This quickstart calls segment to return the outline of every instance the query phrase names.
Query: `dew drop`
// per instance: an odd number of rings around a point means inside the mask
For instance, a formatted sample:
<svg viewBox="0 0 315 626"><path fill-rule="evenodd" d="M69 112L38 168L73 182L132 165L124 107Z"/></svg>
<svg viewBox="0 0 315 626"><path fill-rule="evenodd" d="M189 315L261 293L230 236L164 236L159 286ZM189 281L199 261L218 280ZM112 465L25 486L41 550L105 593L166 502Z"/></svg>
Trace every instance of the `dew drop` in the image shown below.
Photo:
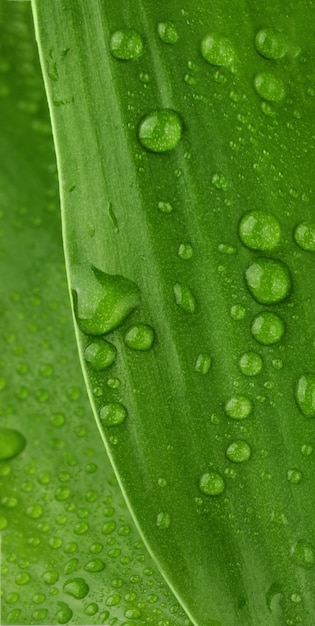
<svg viewBox="0 0 315 626"><path fill-rule="evenodd" d="M120 424L124 422L127 416L127 409L121 403L117 402L118 403L110 403L104 406L100 411L100 418L102 422L105 426L115 426Z"/></svg>
<svg viewBox="0 0 315 626"><path fill-rule="evenodd" d="M299 470L295 469L291 469L287 471L287 479L290 483L294 484L298 484L301 482L302 478L302 474Z"/></svg>
<svg viewBox="0 0 315 626"><path fill-rule="evenodd" d="M228 181L226 177L221 173L215 173L212 177L212 181L211 179L212 184L216 189L220 189L225 190L228 186Z"/></svg>
<svg viewBox="0 0 315 626"><path fill-rule="evenodd" d="M85 581L81 578L72 578L74 579L69 579L64 583L63 589L66 594L71 596L76 599L81 599L85 597L89 591L89 587Z"/></svg>
<svg viewBox="0 0 315 626"><path fill-rule="evenodd" d="M239 360L239 367L242 373L247 376L255 376L261 373L263 367L263 363L262 359L258 353L250 351L242 354Z"/></svg>
<svg viewBox="0 0 315 626"><path fill-rule="evenodd" d="M218 246L218 251L223 254L230 255L234 254L236 253L236 249L235 246L232 245L227 243L220 243Z"/></svg>
<svg viewBox="0 0 315 626"><path fill-rule="evenodd" d="M102 339L96 339L87 346L84 352L84 358L91 366L95 371L100 371L106 369L111 366L114 362L116 358L117 351L114 345Z"/></svg>
<svg viewBox="0 0 315 626"><path fill-rule="evenodd" d="M226 457L231 461L235 463L242 463L247 461L250 459L252 452L251 447L246 441L242 440L236 440L230 444L226 450Z"/></svg>
<svg viewBox="0 0 315 626"><path fill-rule="evenodd" d="M282 58L286 53L288 49L288 38L287 34L278 30L271 28L265 28L258 31L255 38L255 46L258 53L265 58L271 60L276 60Z"/></svg>
<svg viewBox="0 0 315 626"><path fill-rule="evenodd" d="M295 241L300 248L306 251L315 252L315 223L309 223L303 222L296 226L294 233L294 237Z"/></svg>
<svg viewBox="0 0 315 626"><path fill-rule="evenodd" d="M310 456L311 453L312 455L313 450L313 446L310 444L303 444L301 448L301 451L304 456Z"/></svg>
<svg viewBox="0 0 315 626"><path fill-rule="evenodd" d="M254 80L254 87L258 95L263 99L267 101L272 102L279 103L284 99L285 95L285 89L283 81L275 76L274 74L267 72L264 72L257 74Z"/></svg>
<svg viewBox="0 0 315 626"><path fill-rule="evenodd" d="M278 358L272 360L272 366L277 370L281 370L283 367L283 360Z"/></svg>
<svg viewBox="0 0 315 626"><path fill-rule="evenodd" d="M314 548L312 544L304 540L299 540L293 547L291 553L293 559L297 565L305 569L309 569L315 566L315 553Z"/></svg>
<svg viewBox="0 0 315 626"><path fill-rule="evenodd" d="M238 420L242 420L248 418L251 413L252 413L253 407L252 401L246 396L242 395L237 395L230 398L225 404L224 408L226 415L232 419Z"/></svg>
<svg viewBox="0 0 315 626"><path fill-rule="evenodd" d="M161 109L152 112L147 115L141 120L138 131L138 134L140 142L147 150L158 153L166 152L174 149L181 138L183 129L183 124L179 114L171 109Z"/></svg>
<svg viewBox="0 0 315 626"><path fill-rule="evenodd" d="M99 559L95 559L90 561L84 566L85 571L94 573L99 572L104 570L105 566L105 564L103 560Z"/></svg>
<svg viewBox="0 0 315 626"><path fill-rule="evenodd" d="M236 321L239 321L245 318L246 314L246 309L243 305L239 304L236 304L231 307L230 312L231 318Z"/></svg>
<svg viewBox="0 0 315 626"><path fill-rule="evenodd" d="M157 527L161 529L165 529L169 528L171 522L171 518L169 513L164 511L160 511L162 512L159 512L156 519L156 523Z"/></svg>
<svg viewBox="0 0 315 626"><path fill-rule="evenodd" d="M270 250L279 244L281 237L281 227L276 217L270 213L259 211L249 211L242 216L239 225L239 236L243 244L247 247L254 250Z"/></svg>
<svg viewBox="0 0 315 626"><path fill-rule="evenodd" d="M142 55L143 49L143 40L139 33L131 29L122 29L115 32L112 36L110 40L110 50L112 55L117 59L125 61L134 59L138 58Z"/></svg>
<svg viewBox="0 0 315 626"><path fill-rule="evenodd" d="M261 304L274 304L283 301L289 295L291 288L291 277L289 269L283 262L267 258L258 258L247 268L245 276L247 286L252 296Z"/></svg>
<svg viewBox="0 0 315 626"><path fill-rule="evenodd" d="M26 444L26 440L22 434L18 430L2 427L0 427L0 460L8 460L13 458L19 455L24 449Z"/></svg>
<svg viewBox="0 0 315 626"><path fill-rule="evenodd" d="M279 342L283 337L285 330L285 326L283 320L276 314L268 311L264 311L256 315L253 320L251 327L251 331L252 335L257 342L263 345L272 345Z"/></svg>
<svg viewBox="0 0 315 626"><path fill-rule="evenodd" d="M178 256L183 260L190 260L193 256L193 248L191 244L189 243L181 243L178 250Z"/></svg>
<svg viewBox="0 0 315 626"><path fill-rule="evenodd" d="M235 58L235 53L232 45L229 40L218 33L215 32L205 35L201 42L200 50L203 57L209 64L216 66L223 67L223 66L227 67L232 65Z"/></svg>
<svg viewBox="0 0 315 626"><path fill-rule="evenodd" d="M225 482L223 477L218 473L214 471L210 471L203 474L200 479L199 484L199 488L202 493L206 495L213 496L218 496L222 494L225 490Z"/></svg>
<svg viewBox="0 0 315 626"><path fill-rule="evenodd" d="M137 305L139 302L139 290L136 284L123 276L106 274L94 266L81 264L73 267L72 283L75 313L80 329L87 334L98 335L106 334L121 325L125 319Z"/></svg>
<svg viewBox="0 0 315 626"><path fill-rule="evenodd" d="M203 375L207 374L210 369L212 360L210 355L206 353L202 353L198 355L197 360L195 366L195 372L196 372Z"/></svg>
<svg viewBox="0 0 315 626"><path fill-rule="evenodd" d="M171 213L173 210L173 206L168 202L161 201L158 203L158 207L161 212L166 213Z"/></svg>
<svg viewBox="0 0 315 626"><path fill-rule="evenodd" d="M177 283L173 289L174 293L175 301L178 306L185 311L190 313L194 313L196 308L196 301L194 296L189 287Z"/></svg>
<svg viewBox="0 0 315 626"><path fill-rule="evenodd" d="M305 417L311 418L315 417L315 374L305 374L299 378L296 386L295 393L296 401L301 411Z"/></svg>
<svg viewBox="0 0 315 626"><path fill-rule="evenodd" d="M162 41L167 44L174 44L178 41L179 37L176 27L172 22L166 21L168 22L163 22L159 23L157 28L158 34L161 40Z"/></svg>
<svg viewBox="0 0 315 626"><path fill-rule="evenodd" d="M140 323L130 327L126 333L124 339L127 346L133 350L144 351L150 350L153 344L154 340L154 331L152 327L146 324Z"/></svg>

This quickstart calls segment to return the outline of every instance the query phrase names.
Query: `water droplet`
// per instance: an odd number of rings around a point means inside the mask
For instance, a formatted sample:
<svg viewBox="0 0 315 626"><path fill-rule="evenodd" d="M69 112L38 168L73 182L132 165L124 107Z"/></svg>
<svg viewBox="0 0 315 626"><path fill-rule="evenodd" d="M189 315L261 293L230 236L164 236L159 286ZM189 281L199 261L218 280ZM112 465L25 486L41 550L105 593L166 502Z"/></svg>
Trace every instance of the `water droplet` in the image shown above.
<svg viewBox="0 0 315 626"><path fill-rule="evenodd" d="M69 579L64 583L63 589L66 594L71 596L76 599L83 599L87 595L89 591L89 587L85 581L81 578L72 578L74 579Z"/></svg>
<svg viewBox="0 0 315 626"><path fill-rule="evenodd" d="M225 491L225 482L223 477L218 473L214 471L210 471L203 474L200 479L199 483L199 487L201 492L206 495L213 496L218 496Z"/></svg>
<svg viewBox="0 0 315 626"><path fill-rule="evenodd" d="M296 226L294 233L294 238L299 247L306 251L315 252L315 223L309 223L303 222Z"/></svg>
<svg viewBox="0 0 315 626"><path fill-rule="evenodd" d="M173 288L175 300L176 304L185 311L190 313L194 313L196 306L196 301L194 296L189 287L177 283Z"/></svg>
<svg viewBox="0 0 315 626"><path fill-rule="evenodd" d="M6 460L14 458L22 452L26 444L26 440L22 434L18 430L2 427L0 427L0 460Z"/></svg>
<svg viewBox="0 0 315 626"><path fill-rule="evenodd" d="M281 237L281 227L276 217L270 213L259 211L249 211L243 215L239 224L239 237L244 245L251 249L258 250L270 250L279 244Z"/></svg>
<svg viewBox="0 0 315 626"><path fill-rule="evenodd" d="M91 343L87 346L84 352L84 358L91 366L95 371L100 371L106 369L111 366L114 362L116 358L117 351L114 345L102 339L96 339Z"/></svg>
<svg viewBox="0 0 315 626"><path fill-rule="evenodd" d="M299 407L304 416L311 418L315 417L315 374L305 374L299 378L296 388L295 393L296 400Z"/></svg>
<svg viewBox="0 0 315 626"><path fill-rule="evenodd" d="M159 153L169 151L175 148L181 138L183 129L182 121L178 113L170 109L162 109L151 112L141 120L139 127L138 134L140 142L143 146L150 151Z"/></svg>
<svg viewBox="0 0 315 626"><path fill-rule="evenodd" d="M264 311L256 315L253 320L251 328L251 332L253 336L256 341L263 345L272 345L280 341L284 334L285 330L285 326L283 320L276 314L268 311Z"/></svg>
<svg viewBox="0 0 315 626"><path fill-rule="evenodd" d="M140 323L130 327L126 333L124 339L125 342L128 347L134 350L145 351L150 350L153 344L154 340L154 331L152 327L146 324Z"/></svg>
<svg viewBox="0 0 315 626"><path fill-rule="evenodd" d="M250 459L252 452L251 447L246 441L242 440L236 440L227 447L226 451L226 455L229 460L235 463L240 463L248 461Z"/></svg>
<svg viewBox="0 0 315 626"><path fill-rule="evenodd" d="M101 409L100 414L100 418L102 422L105 426L113 426L118 425L124 422L127 416L127 409L122 404L117 402L118 403L110 403L106 405Z"/></svg>
<svg viewBox="0 0 315 626"><path fill-rule="evenodd" d="M178 256L183 260L188 260L192 258L193 256L193 248L191 244L189 243L181 243L178 250Z"/></svg>
<svg viewBox="0 0 315 626"><path fill-rule="evenodd" d="M285 89L283 81L275 76L274 74L267 72L263 72L258 74L257 74L254 80L254 87L257 93L262 99L272 102L279 103L284 99L285 95Z"/></svg>
<svg viewBox="0 0 315 626"><path fill-rule="evenodd" d="M106 334L119 326L137 305L139 302L139 290L136 284L123 276L106 274L92 265L73 265L72 283L75 313L80 329L87 334L98 335Z"/></svg>
<svg viewBox="0 0 315 626"><path fill-rule="evenodd" d="M173 206L168 202L164 202L162 201L158 203L158 207L161 212L166 213L171 213L173 210Z"/></svg>
<svg viewBox="0 0 315 626"><path fill-rule="evenodd" d="M227 416L233 419L240 420L246 419L251 414L253 409L253 405L251 401L247 396L241 395L237 395L230 398L225 404L224 410Z"/></svg>
<svg viewBox="0 0 315 626"><path fill-rule="evenodd" d="M303 444L301 448L301 451L304 456L309 456L313 451L313 446L310 444Z"/></svg>
<svg viewBox="0 0 315 626"><path fill-rule="evenodd" d="M67 624L71 619L73 615L73 613L69 606L66 603L62 602L57 602L60 607L60 608L57 613L57 619L59 624Z"/></svg>
<svg viewBox="0 0 315 626"><path fill-rule="evenodd" d="M159 512L156 519L156 525L161 529L165 529L169 528L171 522L171 518L169 513L168 512L162 511L163 512Z"/></svg>
<svg viewBox="0 0 315 626"><path fill-rule="evenodd" d="M117 59L126 61L138 58L142 55L143 49L143 40L139 33L131 29L123 29L115 32L112 36L110 40L110 50L112 55Z"/></svg>
<svg viewBox="0 0 315 626"><path fill-rule="evenodd" d="M44 572L43 577L42 577L45 584L49 585L53 585L57 582L59 578L59 574L57 570L48 570Z"/></svg>
<svg viewBox="0 0 315 626"><path fill-rule="evenodd" d="M215 66L224 67L231 66L235 58L235 53L232 45L229 40L218 33L214 32L215 33L208 34L202 39L200 48L203 58L210 64Z"/></svg>
<svg viewBox="0 0 315 626"><path fill-rule="evenodd" d="M306 569L312 568L315 564L315 553L314 548L312 544L304 540L299 540L293 547L291 552L293 559L297 565Z"/></svg>
<svg viewBox="0 0 315 626"><path fill-rule="evenodd" d="M255 38L255 46L258 53L265 58L271 60L276 60L282 58L286 53L288 49L288 38L287 34L278 30L271 28L265 28L258 31Z"/></svg>
<svg viewBox="0 0 315 626"><path fill-rule="evenodd" d="M225 243L222 243L218 245L218 251L223 254L231 255L236 253L236 249L233 245Z"/></svg>
<svg viewBox="0 0 315 626"><path fill-rule="evenodd" d="M247 376L256 376L261 372L263 367L263 363L262 359L258 353L252 352L248 352L241 355L239 362L239 366L242 373Z"/></svg>
<svg viewBox="0 0 315 626"><path fill-rule="evenodd" d="M198 373L203 375L207 374L210 369L212 360L210 355L205 353L202 353L198 355L197 360L195 366L195 372L199 372Z"/></svg>
<svg viewBox="0 0 315 626"><path fill-rule="evenodd" d="M272 366L277 370L281 370L283 367L283 360L281 359L273 359L272 362Z"/></svg>
<svg viewBox="0 0 315 626"><path fill-rule="evenodd" d="M247 268L245 276L247 285L252 296L261 304L274 304L283 301L289 295L291 288L291 276L288 267L280 261L268 258L258 258Z"/></svg>
<svg viewBox="0 0 315 626"><path fill-rule="evenodd" d="M174 24L174 23L167 21L168 22L163 22L159 23L157 28L159 37L164 43L169 44L174 44L178 41L179 37L178 33Z"/></svg>
<svg viewBox="0 0 315 626"><path fill-rule="evenodd" d="M302 474L299 470L295 469L291 469L287 471L287 480L293 484L298 484L301 482L302 478Z"/></svg>
<svg viewBox="0 0 315 626"><path fill-rule="evenodd" d="M84 566L85 571L90 572L98 572L103 571L105 567L105 562L100 559L95 559L90 561Z"/></svg>
<svg viewBox="0 0 315 626"><path fill-rule="evenodd" d="M212 177L212 184L216 189L220 189L225 190L228 186L228 181L226 177L221 173L215 173Z"/></svg>
<svg viewBox="0 0 315 626"><path fill-rule="evenodd" d="M236 304L232 306L230 310L230 314L233 320L238 321L239 321L245 318L246 314L246 309L243 305L239 304Z"/></svg>

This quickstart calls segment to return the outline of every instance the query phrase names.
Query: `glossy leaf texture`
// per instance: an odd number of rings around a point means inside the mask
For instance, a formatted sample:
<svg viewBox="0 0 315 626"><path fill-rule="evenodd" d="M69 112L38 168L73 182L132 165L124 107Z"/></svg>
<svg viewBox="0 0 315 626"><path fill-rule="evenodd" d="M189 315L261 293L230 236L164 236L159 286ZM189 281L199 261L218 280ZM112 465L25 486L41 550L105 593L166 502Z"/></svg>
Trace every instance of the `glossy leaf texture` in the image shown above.
<svg viewBox="0 0 315 626"><path fill-rule="evenodd" d="M0 299L2 320L0 338L1 347L0 480L1 582L1 624L71 624L143 625L188 626L189 621L159 575L133 524L106 456L91 413L79 364L73 328L62 252L58 189L54 148L34 35L30 4L9 2L1 6L0 117L3 122L0 145L1 269Z"/></svg>
<svg viewBox="0 0 315 626"><path fill-rule="evenodd" d="M205 0L198 2L98 2L33 0L36 31L54 131L61 189L65 250L84 373L101 434L136 522L159 567L194 623L199 626L280 625L311 624L315 613L313 583L315 561L314 406L314 175L314 3L272 2Z"/></svg>

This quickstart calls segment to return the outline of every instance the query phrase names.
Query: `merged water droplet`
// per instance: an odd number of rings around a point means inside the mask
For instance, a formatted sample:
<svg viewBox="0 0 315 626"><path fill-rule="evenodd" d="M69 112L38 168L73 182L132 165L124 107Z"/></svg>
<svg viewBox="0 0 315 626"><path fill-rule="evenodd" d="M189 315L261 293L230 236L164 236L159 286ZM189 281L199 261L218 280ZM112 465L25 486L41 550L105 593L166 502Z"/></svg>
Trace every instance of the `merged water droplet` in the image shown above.
<svg viewBox="0 0 315 626"><path fill-rule="evenodd" d="M88 345L84 352L84 358L91 366L95 371L100 371L106 369L111 366L114 362L116 358L117 351L114 345L102 339L96 339Z"/></svg>
<svg viewBox="0 0 315 626"><path fill-rule="evenodd" d="M305 374L299 378L296 387L295 391L295 395L296 401L301 411L305 417L311 418L315 417L315 374Z"/></svg>
<svg viewBox="0 0 315 626"><path fill-rule="evenodd" d="M246 309L243 305L239 304L232 305L230 312L231 318L236 321L239 321L245 318L246 316Z"/></svg>
<svg viewBox="0 0 315 626"><path fill-rule="evenodd" d="M285 89L284 84L282 80L271 73L267 72L263 72L258 74L257 74L254 80L254 87L258 95L263 99L270 102L279 103L284 99L285 95Z"/></svg>
<svg viewBox="0 0 315 626"><path fill-rule="evenodd" d="M178 250L178 256L183 260L190 260L193 256L193 248L191 244L189 243L181 243Z"/></svg>
<svg viewBox="0 0 315 626"><path fill-rule="evenodd" d="M129 328L125 335L124 340L128 347L134 350L145 351L150 350L153 344L154 340L154 331L152 327L146 324L140 323L134 325Z"/></svg>
<svg viewBox="0 0 315 626"><path fill-rule="evenodd" d="M283 301L289 294L292 286L291 279L291 275L288 267L283 262L268 258L257 258L254 262L250 264L246 271L245 276L247 287L254 298L261 304L274 304Z"/></svg>
<svg viewBox="0 0 315 626"><path fill-rule="evenodd" d="M169 528L171 522L171 518L169 513L164 511L160 511L162 512L159 512L156 519L156 523L157 527L161 529L165 529Z"/></svg>
<svg viewBox="0 0 315 626"><path fill-rule="evenodd" d="M281 237L281 228L278 220L273 214L260 211L249 211L243 215L239 224L239 236L243 244L250 249L259 250L270 250L279 244Z"/></svg>
<svg viewBox="0 0 315 626"><path fill-rule="evenodd" d="M226 450L226 457L231 461L235 463L241 463L245 462L249 460L252 454L252 450L250 445L244 440L236 440L230 444Z"/></svg>
<svg viewBox="0 0 315 626"><path fill-rule="evenodd" d="M237 395L230 398L225 404L224 409L227 416L233 419L238 420L242 420L248 418L252 412L253 408L252 402L247 396L241 395Z"/></svg>
<svg viewBox="0 0 315 626"><path fill-rule="evenodd" d="M291 469L287 471L287 479L290 483L294 484L298 484L301 482L302 478L302 474L299 470L295 469Z"/></svg>
<svg viewBox="0 0 315 626"><path fill-rule="evenodd" d="M76 599L83 599L87 595L89 591L89 587L83 578L77 578L69 579L64 583L63 589L66 594L71 596Z"/></svg>
<svg viewBox="0 0 315 626"><path fill-rule="evenodd" d="M166 213L171 213L173 210L173 206L168 202L161 201L158 203L158 207L161 212Z"/></svg>
<svg viewBox="0 0 315 626"><path fill-rule="evenodd" d="M283 320L276 314L268 311L264 311L255 316L252 323L251 330L252 335L256 341L263 345L273 345L281 340L285 331L285 326Z"/></svg>
<svg viewBox="0 0 315 626"><path fill-rule="evenodd" d="M294 238L299 247L306 251L315 252L315 223L311 223L303 222L296 226L294 233Z"/></svg>
<svg viewBox="0 0 315 626"><path fill-rule="evenodd" d="M291 553L293 559L297 565L305 569L309 569L315 566L315 553L314 548L312 544L304 540L299 540L293 547Z"/></svg>
<svg viewBox="0 0 315 626"><path fill-rule="evenodd" d="M24 436L17 430L3 427L0 427L0 460L8 460L13 458L20 454L24 449L26 444L26 440Z"/></svg>
<svg viewBox="0 0 315 626"><path fill-rule="evenodd" d="M199 484L199 488L202 493L206 495L213 496L218 496L222 494L225 490L225 482L223 477L217 472L213 471L208 472L203 474L200 479Z"/></svg>
<svg viewBox="0 0 315 626"><path fill-rule="evenodd" d="M251 351L242 354L239 360L239 366L242 373L247 376L254 376L259 375L262 370L263 366L263 362L261 356L255 352Z"/></svg>
<svg viewBox="0 0 315 626"><path fill-rule="evenodd" d="M230 40L216 32L208 34L201 40L200 50L203 57L209 64L216 66L223 67L223 66L228 67L232 65L235 59L235 52Z"/></svg>
<svg viewBox="0 0 315 626"><path fill-rule="evenodd" d="M265 28L258 31L255 38L255 46L258 53L265 58L271 60L276 60L282 58L286 53L288 49L288 38L287 34L281 31L271 28Z"/></svg>
<svg viewBox="0 0 315 626"><path fill-rule="evenodd" d="M101 408L100 413L100 418L102 422L105 426L115 426L123 423L125 420L128 414L127 410L124 405L119 402L114 402L108 404Z"/></svg>
<svg viewBox="0 0 315 626"><path fill-rule="evenodd" d="M162 41L167 44L174 44L178 41L179 37L176 27L173 22L165 21L167 22L163 22L159 23L157 28L158 34L161 40Z"/></svg>
<svg viewBox="0 0 315 626"><path fill-rule="evenodd" d="M176 304L185 311L190 313L194 313L196 306L196 301L194 296L189 287L177 283L173 288L175 300Z"/></svg>
<svg viewBox="0 0 315 626"><path fill-rule="evenodd" d="M116 31L112 36L110 40L110 50L112 55L117 59L126 61L138 58L142 55L143 51L143 39L139 33L131 29L122 29Z"/></svg>
<svg viewBox="0 0 315 626"><path fill-rule="evenodd" d="M178 113L171 109L162 109L151 112L141 120L138 131L138 135L140 142L147 150L158 153L166 152L174 149L177 145L181 138L183 130L183 123Z"/></svg>
<svg viewBox="0 0 315 626"><path fill-rule="evenodd" d="M106 274L94 266L82 264L73 266L72 284L74 304L74 308L79 327L83 332L93 335L100 335L105 334L115 329L120 325L139 303L139 290L136 284L123 276Z"/></svg>
<svg viewBox="0 0 315 626"><path fill-rule="evenodd" d="M224 174L218 172L213 175L211 180L212 184L216 189L220 189L225 190L228 186L228 181Z"/></svg>
<svg viewBox="0 0 315 626"><path fill-rule="evenodd" d="M203 353L198 355L197 360L195 366L195 371L203 375L207 374L210 369L212 360L210 355L206 353Z"/></svg>

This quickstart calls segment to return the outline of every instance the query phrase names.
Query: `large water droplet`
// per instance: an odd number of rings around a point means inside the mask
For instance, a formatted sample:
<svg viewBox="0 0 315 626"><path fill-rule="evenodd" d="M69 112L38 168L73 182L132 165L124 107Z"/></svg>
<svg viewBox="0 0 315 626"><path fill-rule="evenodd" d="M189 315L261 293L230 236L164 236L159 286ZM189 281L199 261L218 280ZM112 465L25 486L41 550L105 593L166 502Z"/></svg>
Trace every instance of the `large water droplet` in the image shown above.
<svg viewBox="0 0 315 626"><path fill-rule="evenodd" d="M256 49L259 54L267 59L275 60L282 58L286 53L288 49L288 38L287 34L278 30L271 28L265 28L258 31L255 38L255 45Z"/></svg>
<svg viewBox="0 0 315 626"><path fill-rule="evenodd" d="M124 339L125 342L128 347L134 350L145 351L150 350L153 344L154 340L154 331L152 327L146 324L140 323L130 327L126 333Z"/></svg>
<svg viewBox="0 0 315 626"><path fill-rule="evenodd" d="M272 214L260 211L248 211L242 218L239 224L239 235L241 240L244 245L251 249L258 250L270 250L279 244L281 237L281 230L280 225L276 217Z"/></svg>
<svg viewBox="0 0 315 626"><path fill-rule="evenodd" d="M285 88L282 80L278 78L273 74L268 72L263 72L258 74L257 74L254 80L254 86L257 93L262 99L272 102L279 103L284 99L285 95Z"/></svg>
<svg viewBox="0 0 315 626"><path fill-rule="evenodd" d="M242 440L236 440L230 444L226 450L226 455L229 460L235 463L242 463L247 461L250 459L252 452L251 447L246 441Z"/></svg>
<svg viewBox="0 0 315 626"><path fill-rule="evenodd" d="M74 579L69 579L64 583L63 589L66 594L71 596L76 599L81 599L85 597L89 591L89 587L85 581L81 578L72 578Z"/></svg>
<svg viewBox="0 0 315 626"><path fill-rule="evenodd" d="M183 129L182 121L178 113L170 109L161 109L152 112L147 115L141 120L138 131L139 140L144 147L150 151L159 153L169 151L175 148L181 138Z"/></svg>
<svg viewBox="0 0 315 626"><path fill-rule="evenodd" d="M273 304L283 301L289 295L291 288L291 277L289 269L283 262L276 260L264 258L258 258L247 268L245 276L247 285L253 297L261 304Z"/></svg>
<svg viewBox="0 0 315 626"><path fill-rule="evenodd" d="M299 378L296 388L295 393L296 400L299 407L301 411L306 417L311 418L315 417L315 374L305 374Z"/></svg>
<svg viewBox="0 0 315 626"><path fill-rule="evenodd" d="M241 395L237 395L230 398L226 403L224 408L227 416L233 419L240 420L246 419L252 413L253 407L251 400L247 396Z"/></svg>
<svg viewBox="0 0 315 626"><path fill-rule="evenodd" d="M100 371L106 369L111 366L114 362L116 358L116 349L114 345L102 339L96 339L88 345L84 352L84 358L91 366L95 371Z"/></svg>
<svg viewBox="0 0 315 626"><path fill-rule="evenodd" d="M123 276L107 274L92 265L82 265L73 266L72 284L75 314L80 328L83 332L94 335L106 334L119 326L137 305L139 302L139 290L136 284Z"/></svg>
<svg viewBox="0 0 315 626"><path fill-rule="evenodd" d="M261 372L263 367L263 363L262 359L258 353L252 352L243 353L239 361L239 366L242 373L247 376L256 376Z"/></svg>
<svg viewBox="0 0 315 626"><path fill-rule="evenodd" d="M220 67L232 65L235 58L235 53L232 45L229 40L218 33L214 32L213 33L205 35L201 42L200 50L203 57L209 64Z"/></svg>
<svg viewBox="0 0 315 626"><path fill-rule="evenodd" d="M22 434L18 430L2 427L0 429L0 460L8 460L13 458L20 454L24 449L26 444L26 440Z"/></svg>
<svg viewBox="0 0 315 626"><path fill-rule="evenodd" d="M176 27L172 22L166 21L168 22L163 22L159 23L157 28L159 37L164 43L169 44L174 44L178 41L179 37Z"/></svg>
<svg viewBox="0 0 315 626"><path fill-rule="evenodd" d="M196 301L194 296L189 287L177 283L173 288L175 300L176 304L181 308L187 312L192 313L196 310Z"/></svg>
<svg viewBox="0 0 315 626"><path fill-rule="evenodd" d="M110 403L101 408L100 413L100 418L103 424L107 426L115 426L120 424L124 422L127 416L127 409L122 404L117 402L118 403Z"/></svg>
<svg viewBox="0 0 315 626"><path fill-rule="evenodd" d="M115 32L112 36L110 42L110 50L112 55L117 59L126 61L138 58L142 55L143 49L143 42L142 38L139 33L131 29L123 29Z"/></svg>
<svg viewBox="0 0 315 626"><path fill-rule="evenodd" d="M314 567L315 563L315 553L314 548L312 544L304 540L299 540L293 547L291 553L292 557L296 564L303 568L308 569Z"/></svg>
<svg viewBox="0 0 315 626"><path fill-rule="evenodd" d="M213 496L218 496L225 491L225 482L223 477L218 473L214 471L210 471L203 474L200 479L199 483L199 487L201 492L206 495Z"/></svg>
<svg viewBox="0 0 315 626"><path fill-rule="evenodd" d="M294 233L294 238L299 247L307 251L315 252L315 223L311 223L303 222L296 226Z"/></svg>
<svg viewBox="0 0 315 626"><path fill-rule="evenodd" d="M268 311L264 311L256 315L252 323L251 332L253 336L256 341L263 345L273 345L281 340L285 331L285 326L283 320L276 314Z"/></svg>

